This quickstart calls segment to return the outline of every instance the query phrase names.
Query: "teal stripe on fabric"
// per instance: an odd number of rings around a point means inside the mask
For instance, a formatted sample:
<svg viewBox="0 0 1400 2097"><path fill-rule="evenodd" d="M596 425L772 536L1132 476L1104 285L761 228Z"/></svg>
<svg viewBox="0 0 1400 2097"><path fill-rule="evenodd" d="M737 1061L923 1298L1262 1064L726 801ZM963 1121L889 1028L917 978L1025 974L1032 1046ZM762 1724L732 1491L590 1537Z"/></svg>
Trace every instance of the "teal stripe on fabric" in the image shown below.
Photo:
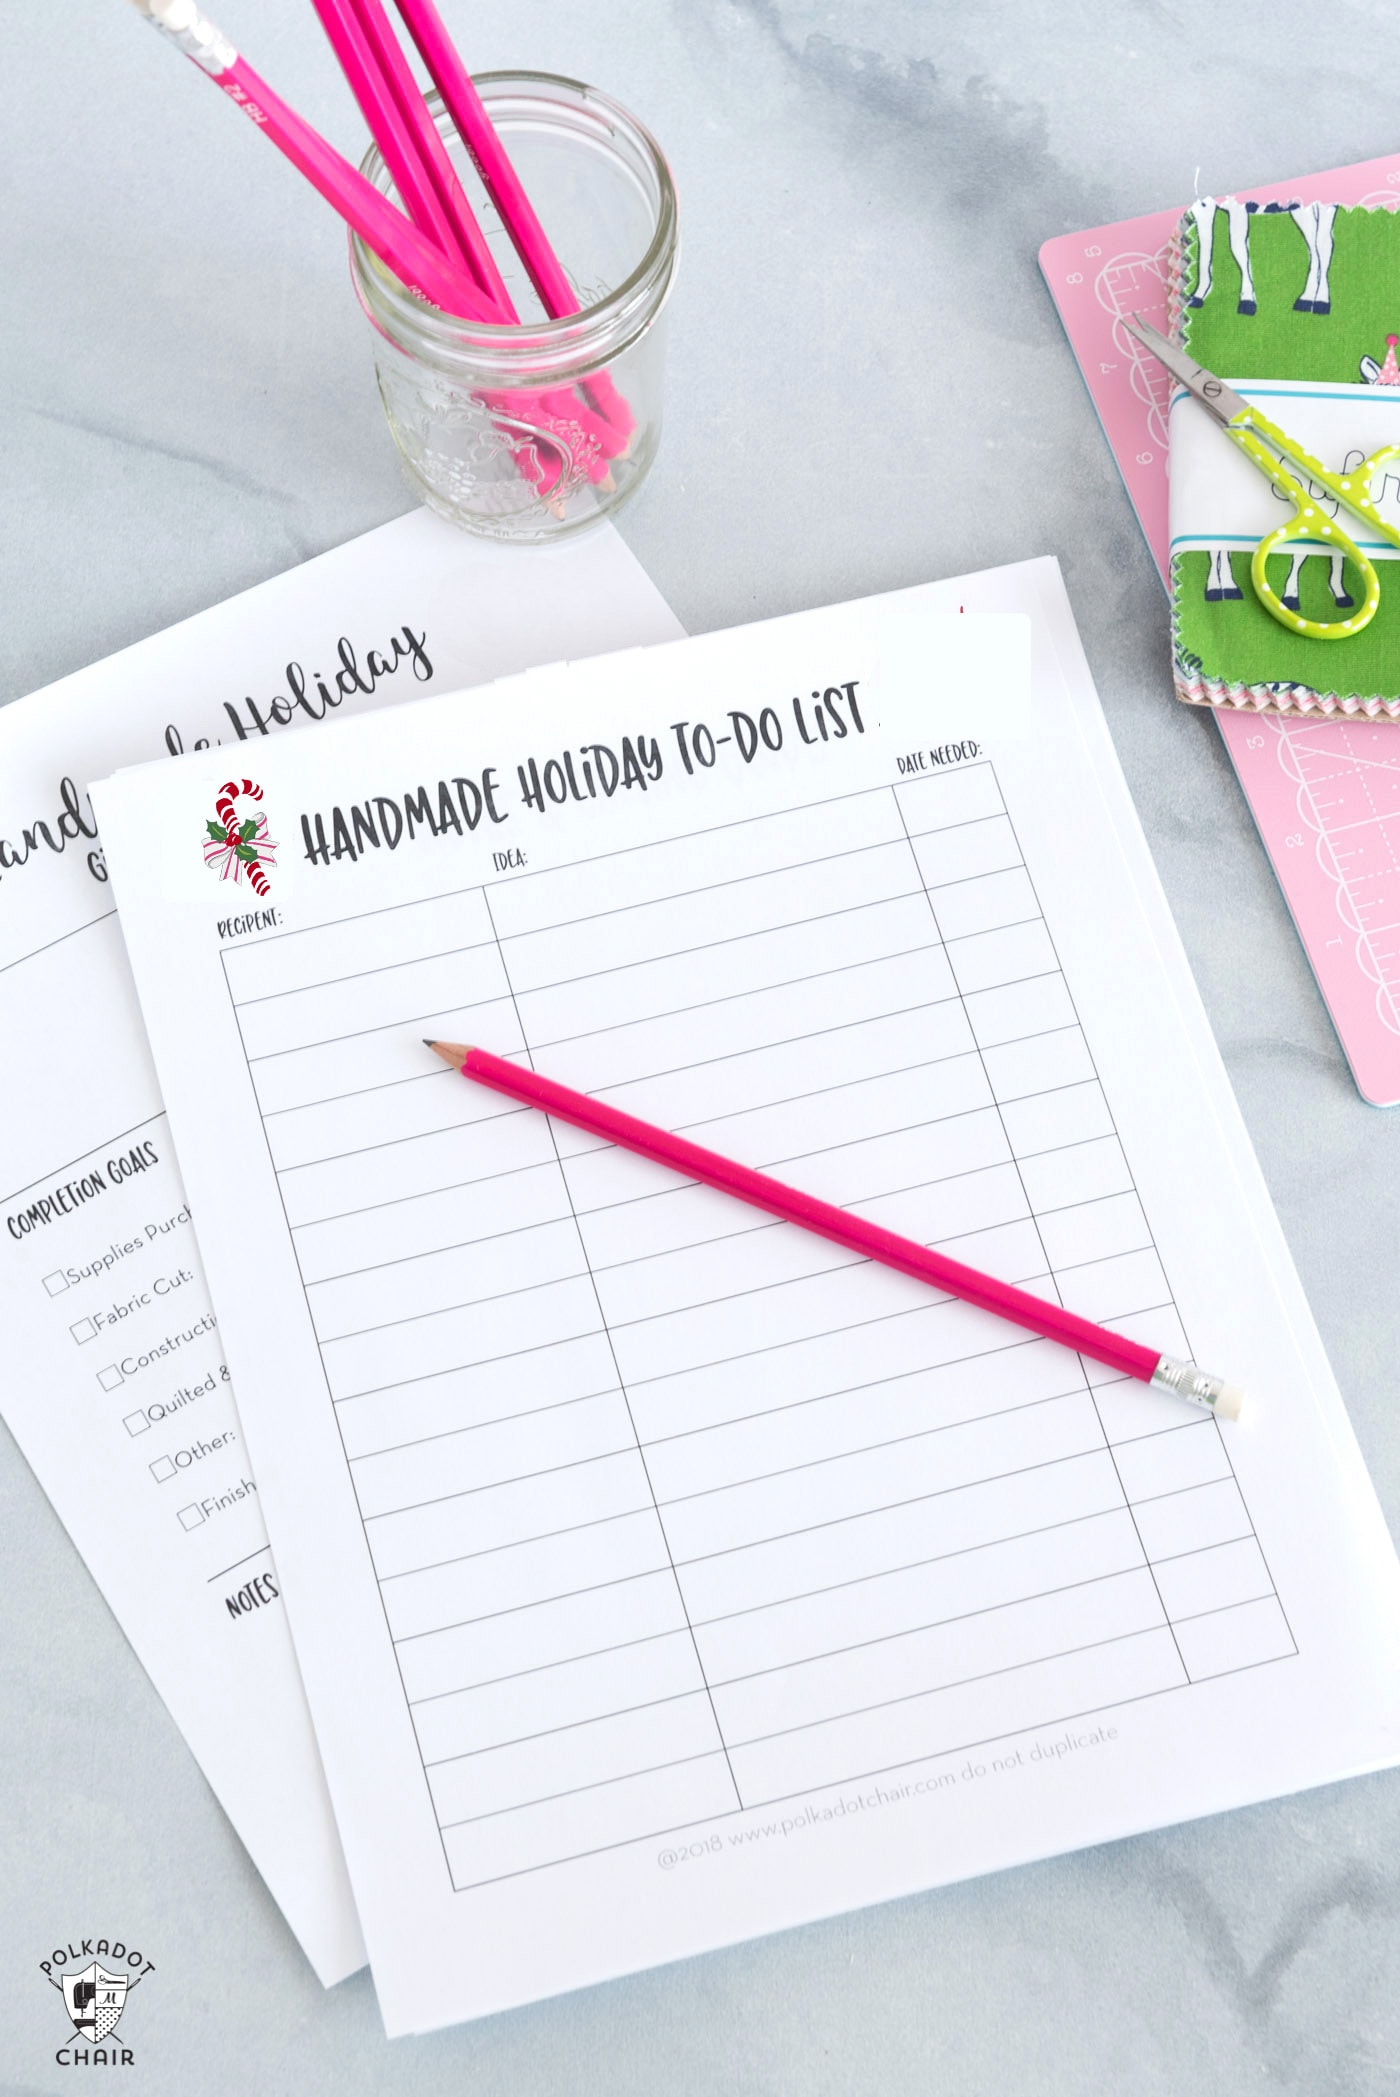
<svg viewBox="0 0 1400 2097"><path fill-rule="evenodd" d="M1170 550L1188 546L1202 546L1231 545L1255 547L1266 534L1184 533L1173 536L1169 543ZM1400 548L1388 541L1375 542L1357 538L1352 541L1363 552L1385 558L1400 558ZM1285 546L1275 549L1279 556L1293 548L1305 548L1328 553L1338 550L1335 541L1302 538L1286 542Z"/></svg>
<svg viewBox="0 0 1400 2097"><path fill-rule="evenodd" d="M1341 391L1304 388L1267 388L1256 382L1232 384L1232 389L1247 401L1295 398L1316 401L1339 401L1350 404L1400 407L1400 388L1362 387ZM1187 390L1179 387L1173 392L1169 406L1173 408L1181 402L1193 398Z"/></svg>

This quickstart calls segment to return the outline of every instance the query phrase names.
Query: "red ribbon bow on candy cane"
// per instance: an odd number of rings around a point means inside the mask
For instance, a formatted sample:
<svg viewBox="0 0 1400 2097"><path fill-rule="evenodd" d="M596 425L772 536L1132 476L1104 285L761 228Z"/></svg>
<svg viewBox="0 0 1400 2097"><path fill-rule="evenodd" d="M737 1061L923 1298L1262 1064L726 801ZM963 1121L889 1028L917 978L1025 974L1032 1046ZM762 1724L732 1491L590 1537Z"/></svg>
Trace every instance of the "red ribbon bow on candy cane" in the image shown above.
<svg viewBox="0 0 1400 2097"><path fill-rule="evenodd" d="M261 801L262 788L246 778L241 781L230 781L220 788L216 801L216 819L206 822L207 837L203 847L205 863L216 871L221 879L237 881L245 875L258 897L268 894L269 885L264 868L275 865L276 844L268 835L266 818L261 812L238 823L234 807L239 798Z"/></svg>

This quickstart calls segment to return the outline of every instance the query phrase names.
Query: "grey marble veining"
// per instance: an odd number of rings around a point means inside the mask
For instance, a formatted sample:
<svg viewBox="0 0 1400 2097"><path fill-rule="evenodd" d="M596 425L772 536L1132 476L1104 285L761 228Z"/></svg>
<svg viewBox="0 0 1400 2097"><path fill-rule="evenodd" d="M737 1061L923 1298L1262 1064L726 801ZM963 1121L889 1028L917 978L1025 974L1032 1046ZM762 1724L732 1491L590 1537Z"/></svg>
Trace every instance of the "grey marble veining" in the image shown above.
<svg viewBox="0 0 1400 2097"><path fill-rule="evenodd" d="M606 0L566 8L539 0L443 0L475 66L535 65L598 81L646 117L669 150L681 190L686 253L672 317L669 424L659 465L622 529L692 631L1049 551L1060 556L1117 746L1281 1217L1392 1526L1400 1514L1400 1301L1392 1279L1400 1213L1400 1120L1358 1100L1212 722L1170 700L1165 602L1035 266L1049 234L1395 149L1397 26L1381 0L1320 14L1294 0L931 4L902 0ZM428 2039L385 2046L365 1978L323 1996L26 1467L0 1432L0 1530L7 1542L0 1776L1 2088L66 2089L40 1955L79 1916L146 1942L161 1965L131 2086L163 2097L276 2093L808 2097L1009 2097L1230 2097L1255 2088L1315 2097L1389 2097L1400 2088L1400 1779L1389 1773L905 1901ZM0 696L13 697L406 509L340 241L320 202L115 0L87 0L58 44L47 12L0 0L6 37L0 163L5 258ZM219 17L281 90L348 148L360 128L305 0L219 0Z"/></svg>

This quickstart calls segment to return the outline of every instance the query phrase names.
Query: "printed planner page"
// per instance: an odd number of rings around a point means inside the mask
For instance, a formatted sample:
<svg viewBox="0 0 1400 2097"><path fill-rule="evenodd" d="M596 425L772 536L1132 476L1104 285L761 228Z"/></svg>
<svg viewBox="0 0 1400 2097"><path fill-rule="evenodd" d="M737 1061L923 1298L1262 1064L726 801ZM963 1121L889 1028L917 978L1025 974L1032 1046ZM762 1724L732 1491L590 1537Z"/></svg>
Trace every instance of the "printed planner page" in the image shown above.
<svg viewBox="0 0 1400 2097"><path fill-rule="evenodd" d="M611 530L562 556L547 610L536 597L536 568L418 512L0 710L0 1196L0 1327L5 1337L4 1417L319 1975L329 1985L363 1964L364 1951L305 1702L252 1466L136 999L86 791L89 778L118 764L215 744L220 769L240 769L284 733L552 656L675 636L675 619ZM201 823L202 852L226 913L235 911L248 886L218 878L246 864Z"/></svg>
<svg viewBox="0 0 1400 2097"><path fill-rule="evenodd" d="M388 2031L438 2026L862 1903L1373 1767L1396 1754L1397 1565L1175 941L1076 643L1056 569L1048 563L560 670L267 748L239 782L209 756L124 775L94 793L127 938L201 1236ZM423 1046L423 1036L477 1043L1247 1386L1248 1412L1235 1426L462 1078ZM213 881L200 840L221 785L284 843L256 890Z"/></svg>

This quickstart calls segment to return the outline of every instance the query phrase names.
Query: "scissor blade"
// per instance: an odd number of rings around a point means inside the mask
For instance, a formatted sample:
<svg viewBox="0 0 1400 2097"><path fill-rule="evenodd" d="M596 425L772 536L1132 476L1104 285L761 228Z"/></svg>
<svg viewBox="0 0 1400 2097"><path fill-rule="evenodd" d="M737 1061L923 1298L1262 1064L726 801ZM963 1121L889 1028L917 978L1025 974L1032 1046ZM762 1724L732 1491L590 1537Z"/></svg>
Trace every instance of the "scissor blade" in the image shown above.
<svg viewBox="0 0 1400 2097"><path fill-rule="evenodd" d="M1140 318L1136 313L1123 322L1128 329L1216 420L1225 426L1247 410L1247 402L1221 380L1198 364L1184 351Z"/></svg>

